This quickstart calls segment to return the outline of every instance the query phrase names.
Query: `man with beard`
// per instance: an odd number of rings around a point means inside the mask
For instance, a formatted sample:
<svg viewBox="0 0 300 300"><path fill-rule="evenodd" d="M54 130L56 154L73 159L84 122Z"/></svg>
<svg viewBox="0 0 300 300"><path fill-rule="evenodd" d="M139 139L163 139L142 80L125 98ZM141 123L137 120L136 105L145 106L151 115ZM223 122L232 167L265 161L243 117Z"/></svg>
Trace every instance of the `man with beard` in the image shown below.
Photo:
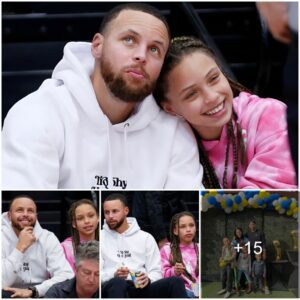
<svg viewBox="0 0 300 300"><path fill-rule="evenodd" d="M194 137L188 125L182 119L165 114L156 104L151 94L161 69L169 45L170 35L166 21L155 8L144 3L126 3L116 7L104 17L99 33L95 34L91 44L82 42L70 42L65 46L64 56L54 69L51 79L46 80L38 90L17 103L9 112L4 123L2 139L2 186L7 189L12 188L43 188L134 189L194 189L200 187L202 179L202 168L199 162L198 151Z"/></svg>
<svg viewBox="0 0 300 300"><path fill-rule="evenodd" d="M14 198L10 205L9 211L2 214L2 298L34 298L43 297L49 288L54 284L73 277L74 275L72 270L65 258L62 248L57 238L53 233L41 228L37 218L36 206L32 198L26 195L21 195Z"/></svg>
<svg viewBox="0 0 300 300"><path fill-rule="evenodd" d="M102 285L101 294L102 298L187 298L184 284L181 278L177 277L162 278L161 264L159 250L154 238L147 232L140 230L135 218L127 217L129 211L126 199L123 194L111 194L103 201L103 209L105 221L101 236L101 279Z"/></svg>

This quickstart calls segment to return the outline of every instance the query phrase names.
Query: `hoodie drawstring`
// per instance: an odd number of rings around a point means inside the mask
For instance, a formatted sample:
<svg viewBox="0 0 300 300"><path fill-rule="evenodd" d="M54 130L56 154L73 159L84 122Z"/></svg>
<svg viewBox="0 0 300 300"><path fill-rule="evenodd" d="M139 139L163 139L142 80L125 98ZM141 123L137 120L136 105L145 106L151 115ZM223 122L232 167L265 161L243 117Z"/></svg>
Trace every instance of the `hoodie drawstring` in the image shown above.
<svg viewBox="0 0 300 300"><path fill-rule="evenodd" d="M110 134L110 127L109 120L110 119L106 118L106 124L107 128L106 133L107 137L108 151L108 187L109 189L112 185L110 183L112 179L112 156L111 151Z"/></svg>
<svg viewBox="0 0 300 300"><path fill-rule="evenodd" d="M131 123L127 122L124 125L124 144L125 152L126 168L126 173L128 177L127 180L127 189L128 187L128 183L132 181L130 181L130 176L131 172L130 171L129 158L129 154L127 140L127 129L129 128L130 124Z"/></svg>

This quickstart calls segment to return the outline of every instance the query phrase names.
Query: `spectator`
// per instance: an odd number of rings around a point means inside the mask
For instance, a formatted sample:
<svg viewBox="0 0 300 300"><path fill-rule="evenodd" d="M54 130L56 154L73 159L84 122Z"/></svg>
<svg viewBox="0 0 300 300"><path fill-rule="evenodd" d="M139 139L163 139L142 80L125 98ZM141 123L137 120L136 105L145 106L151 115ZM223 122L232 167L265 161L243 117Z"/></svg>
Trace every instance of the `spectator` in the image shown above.
<svg viewBox="0 0 300 300"><path fill-rule="evenodd" d="M28 196L24 195L20 195L11 200L9 211L2 214L2 298L34 298L43 297L51 286L56 283L73 277L73 272L64 255L63 250L58 240L54 234L45 229L42 229L37 219L37 209L34 200Z"/></svg>

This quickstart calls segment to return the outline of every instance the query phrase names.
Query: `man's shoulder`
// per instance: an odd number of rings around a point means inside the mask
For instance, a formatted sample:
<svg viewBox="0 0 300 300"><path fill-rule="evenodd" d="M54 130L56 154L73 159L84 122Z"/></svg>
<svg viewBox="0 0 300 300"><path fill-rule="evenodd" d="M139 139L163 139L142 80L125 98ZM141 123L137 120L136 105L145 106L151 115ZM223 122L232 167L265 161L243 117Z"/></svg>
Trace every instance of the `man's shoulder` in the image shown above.
<svg viewBox="0 0 300 300"><path fill-rule="evenodd" d="M47 298L69 298L76 297L76 281L75 276L74 278L65 280L66 281L59 282L53 285L48 291L45 296Z"/></svg>

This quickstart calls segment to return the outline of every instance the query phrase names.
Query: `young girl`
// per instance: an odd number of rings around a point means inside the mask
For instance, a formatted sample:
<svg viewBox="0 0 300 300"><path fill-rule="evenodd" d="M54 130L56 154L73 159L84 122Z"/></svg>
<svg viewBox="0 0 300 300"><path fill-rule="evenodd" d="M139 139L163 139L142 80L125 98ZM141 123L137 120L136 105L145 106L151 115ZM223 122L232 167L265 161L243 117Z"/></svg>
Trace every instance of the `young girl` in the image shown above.
<svg viewBox="0 0 300 300"><path fill-rule="evenodd" d="M164 277L181 276L185 283L187 294L190 298L199 296L198 292L199 284L199 247L196 241L196 224L194 216L190 212L184 211L173 216L170 225L170 243L165 244L160 251L162 264L163 274Z"/></svg>
<svg viewBox="0 0 300 300"><path fill-rule="evenodd" d="M228 237L224 237L223 240L223 244L221 254L221 256L219 260L220 267L222 268L221 277L222 285L222 289L216 293L220 295L225 293L224 298L229 298L232 292L233 278L233 269L235 266L235 259L236 253L231 245L230 241Z"/></svg>
<svg viewBox="0 0 300 300"><path fill-rule="evenodd" d="M166 111L174 115L185 118L194 129L198 142L200 154L200 160L204 169L203 185L207 188L295 188L295 172L291 158L287 136L286 117L286 106L277 100L269 98L263 99L251 94L243 87L225 76L221 69L216 57L212 51L198 39L191 37L182 37L173 39L158 80L154 96L159 105Z"/></svg>
<svg viewBox="0 0 300 300"><path fill-rule="evenodd" d="M71 236L64 240L61 244L64 250L66 258L70 264L75 272L75 258L76 250L79 244L92 240L99 240L99 222L98 211L96 207L92 201L87 199L83 199L72 203L68 213L71 225Z"/></svg>

